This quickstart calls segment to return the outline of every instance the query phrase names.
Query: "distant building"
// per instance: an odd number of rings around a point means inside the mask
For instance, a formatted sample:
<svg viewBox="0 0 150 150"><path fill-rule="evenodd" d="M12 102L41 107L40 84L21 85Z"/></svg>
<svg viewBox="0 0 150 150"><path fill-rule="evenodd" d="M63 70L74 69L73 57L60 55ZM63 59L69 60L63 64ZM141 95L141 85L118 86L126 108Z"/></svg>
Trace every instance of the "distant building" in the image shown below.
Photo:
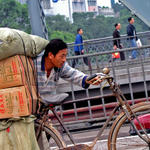
<svg viewBox="0 0 150 150"><path fill-rule="evenodd" d="M43 7L45 10L50 9L51 9L51 5L50 0L41 0L41 3Z"/></svg>
<svg viewBox="0 0 150 150"><path fill-rule="evenodd" d="M55 0L57 1L53 0L42 0L42 4L44 11L45 15L56 15L58 14L63 15L68 18L71 22L73 21L72 16L73 13L76 12L98 12L97 4L97 0ZM49 5L49 7L46 6Z"/></svg>
<svg viewBox="0 0 150 150"><path fill-rule="evenodd" d="M88 8L87 1L83 0L72 0L72 3L70 3L72 6L72 12L87 12L88 10Z"/></svg>
<svg viewBox="0 0 150 150"><path fill-rule="evenodd" d="M72 5L69 3L71 3L70 1L72 0L60 0L56 1L52 0L42 0L42 4L44 12L46 16L52 15L56 15L58 14L63 15L71 20L72 20Z"/></svg>
<svg viewBox="0 0 150 150"><path fill-rule="evenodd" d="M88 12L97 12L98 11L97 0L88 0Z"/></svg>
<svg viewBox="0 0 150 150"><path fill-rule="evenodd" d="M97 1L99 0L41 0L41 2L45 15L47 16L61 14L59 15L64 15L67 19L68 17L70 21L73 22L72 14L75 12L95 12L97 15L99 11L97 4ZM23 4L27 2L27 0L16 0Z"/></svg>
<svg viewBox="0 0 150 150"><path fill-rule="evenodd" d="M100 15L104 15L106 17L115 17L115 13L113 9L112 8L108 8L98 7L98 14Z"/></svg>

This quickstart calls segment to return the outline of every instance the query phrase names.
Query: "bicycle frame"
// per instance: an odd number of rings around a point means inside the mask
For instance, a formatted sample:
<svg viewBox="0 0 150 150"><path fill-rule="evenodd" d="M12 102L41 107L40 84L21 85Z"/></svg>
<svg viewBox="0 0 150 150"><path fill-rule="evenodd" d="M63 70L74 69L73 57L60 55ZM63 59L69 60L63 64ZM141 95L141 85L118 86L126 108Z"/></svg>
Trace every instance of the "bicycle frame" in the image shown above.
<svg viewBox="0 0 150 150"><path fill-rule="evenodd" d="M60 118L55 110L53 105L49 106L49 107L59 122L60 124L63 128L67 134L74 146L68 147L61 150L92 150L97 141L101 139L100 138L104 130L108 125L109 123L112 119L116 112L120 109L124 112L128 119L131 124L140 138L145 141L149 146L150 144L150 139L147 134L145 130L139 120L136 116L132 110L130 105L128 104L126 99L122 93L119 87L113 80L110 76L106 75L105 74L105 79L106 79L114 95L118 101L118 105L114 108L109 117L104 124L91 144L87 145L83 144L76 144L71 134L70 134L68 130L64 125ZM137 129L133 122L133 117L137 119L138 122L145 134L146 138L143 136L141 134Z"/></svg>
<svg viewBox="0 0 150 150"><path fill-rule="evenodd" d="M101 128L93 142L90 145L90 147L93 148L96 143L100 138L104 130L108 125L111 120L118 109L121 108L123 112L124 112L128 119L131 124L135 130L135 131L141 139L143 139L149 146L150 144L150 139L147 134L145 130L139 120L133 112L129 104L128 104L126 99L122 93L119 87L116 83L111 81L112 80L108 78L107 80L109 84L111 89L119 103L117 104L119 105L115 107L111 113L109 117L104 124L102 128ZM147 139L141 135L141 134L137 129L133 122L133 116L135 117L147 138Z"/></svg>

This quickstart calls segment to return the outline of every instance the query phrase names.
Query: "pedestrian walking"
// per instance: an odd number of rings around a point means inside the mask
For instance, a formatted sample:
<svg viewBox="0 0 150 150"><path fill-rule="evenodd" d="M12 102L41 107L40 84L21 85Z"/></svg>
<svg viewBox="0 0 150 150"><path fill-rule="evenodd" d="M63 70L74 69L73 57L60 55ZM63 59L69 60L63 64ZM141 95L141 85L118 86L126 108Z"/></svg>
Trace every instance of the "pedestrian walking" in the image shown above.
<svg viewBox="0 0 150 150"><path fill-rule="evenodd" d="M83 55L84 53L83 40L82 36L83 32L83 29L82 28L78 28L77 30L77 34L75 40L74 52L76 56L79 55ZM74 59L72 65L73 68L75 68L75 66L78 62L78 59ZM84 63L88 66L88 58L86 57L83 58Z"/></svg>
<svg viewBox="0 0 150 150"><path fill-rule="evenodd" d="M120 36L120 34L121 24L119 23L117 23L113 26L115 26L115 29L113 33L113 40L114 38L113 43L113 49L115 50L124 48L123 47L121 43ZM121 53L117 52L112 54L113 59L121 58L119 59L124 60L125 60L125 57L124 52L119 52Z"/></svg>
<svg viewBox="0 0 150 150"><path fill-rule="evenodd" d="M136 29L134 25L133 26L134 22L134 18L133 17L129 17L128 20L129 23L127 27L127 34L129 38L128 39L130 43L130 46L133 47L137 47L136 41L137 39L136 33ZM137 50L133 50L131 56L132 59L135 59L137 56Z"/></svg>

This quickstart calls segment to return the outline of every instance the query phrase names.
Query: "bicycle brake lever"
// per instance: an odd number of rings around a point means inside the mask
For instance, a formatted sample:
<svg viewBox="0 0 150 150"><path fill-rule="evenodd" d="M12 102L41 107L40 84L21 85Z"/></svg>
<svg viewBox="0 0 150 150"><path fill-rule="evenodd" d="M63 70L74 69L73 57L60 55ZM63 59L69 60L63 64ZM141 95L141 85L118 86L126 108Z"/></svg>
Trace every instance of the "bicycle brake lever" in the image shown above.
<svg viewBox="0 0 150 150"><path fill-rule="evenodd" d="M106 77L110 77L109 76L103 73L96 73L97 76L100 76L101 81L102 80L108 78Z"/></svg>

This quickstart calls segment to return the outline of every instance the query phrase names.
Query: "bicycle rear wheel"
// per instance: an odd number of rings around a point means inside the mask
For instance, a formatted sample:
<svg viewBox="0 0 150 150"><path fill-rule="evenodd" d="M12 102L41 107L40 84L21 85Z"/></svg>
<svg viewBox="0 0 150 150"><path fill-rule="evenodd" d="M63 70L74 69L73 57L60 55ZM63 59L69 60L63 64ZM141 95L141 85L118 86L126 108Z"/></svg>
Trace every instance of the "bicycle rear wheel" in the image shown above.
<svg viewBox="0 0 150 150"><path fill-rule="evenodd" d="M132 149L141 150L148 150L150 149L149 145L138 136L139 135L131 136L129 133L130 128L129 124L127 124L128 121L126 116L123 111L116 119L113 124L110 131L108 139L108 150L134 150ZM146 114L150 113L150 103L148 102L144 102L146 103L140 103L135 105L131 107L133 112L137 115L137 117L142 114ZM150 139L150 135L148 135L149 137Z"/></svg>
<svg viewBox="0 0 150 150"><path fill-rule="evenodd" d="M37 139L40 149L41 150L54 150L62 148L65 148L66 146L66 145L62 138L60 134L52 125L44 124L42 128L38 134L37 131L41 126L40 121L35 121L35 130Z"/></svg>

